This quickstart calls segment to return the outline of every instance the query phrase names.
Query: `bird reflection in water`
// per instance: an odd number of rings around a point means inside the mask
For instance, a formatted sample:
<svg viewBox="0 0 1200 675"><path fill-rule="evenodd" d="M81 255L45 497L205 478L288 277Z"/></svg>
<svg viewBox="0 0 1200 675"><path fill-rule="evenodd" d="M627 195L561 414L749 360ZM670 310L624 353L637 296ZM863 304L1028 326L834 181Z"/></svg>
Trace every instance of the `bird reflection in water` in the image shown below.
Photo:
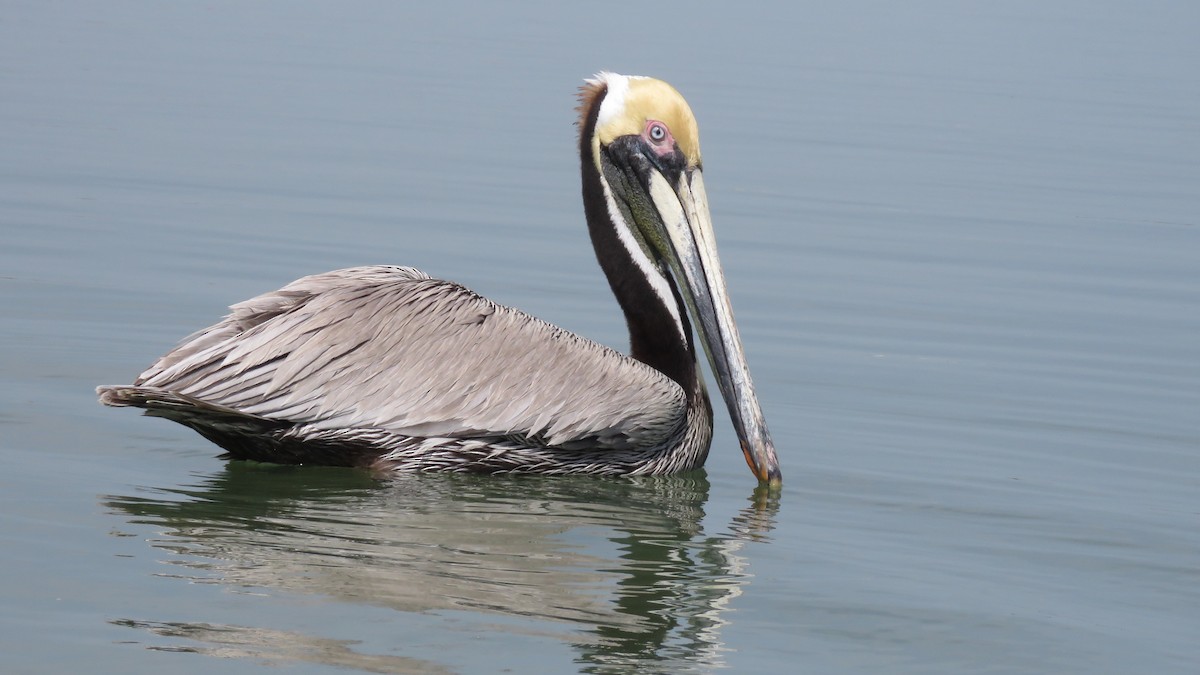
<svg viewBox="0 0 1200 675"><path fill-rule="evenodd" d="M462 610L482 617L503 615L519 621L492 622L488 628L544 636L548 620L555 637L574 646L580 663L596 666L633 665L678 669L722 667L725 647L720 634L730 604L751 580L743 547L749 541L769 541L778 508L778 492L757 490L722 534L705 534L703 524L710 485L704 474L611 480L524 477L504 480L454 475L417 475L378 483L355 471L233 463L192 489L146 490L136 495L109 496L105 502L133 526L148 525L160 534L150 539L185 580L326 596L339 602L365 604L407 612ZM285 662L299 660L376 670L443 670L448 666L362 652L327 637L289 634L286 640L269 628L157 621L146 617L125 617L113 623L145 629L169 639L191 641L174 649Z"/></svg>

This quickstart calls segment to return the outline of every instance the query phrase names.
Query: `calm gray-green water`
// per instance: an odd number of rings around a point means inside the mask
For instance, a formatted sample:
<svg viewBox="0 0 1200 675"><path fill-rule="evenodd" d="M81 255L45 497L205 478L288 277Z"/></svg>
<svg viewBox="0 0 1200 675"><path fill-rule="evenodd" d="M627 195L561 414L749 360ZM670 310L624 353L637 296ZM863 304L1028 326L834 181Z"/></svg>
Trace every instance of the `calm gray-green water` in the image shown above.
<svg viewBox="0 0 1200 675"><path fill-rule="evenodd" d="M541 673L596 672L1191 673L1200 657L1200 3L1181 2L649 3L463 3L7 2L0 11L0 671L10 672L286 672ZM216 320L228 305L310 273L375 262L412 265L620 349L626 344L623 322L593 259L578 198L574 88L599 69L663 77L685 93L699 118L710 201L735 310L787 482L777 499L757 494L720 406L713 450L704 473L649 480L409 478L380 482L353 471L225 463L214 446L182 427L95 404L94 386L127 382L183 336Z"/></svg>

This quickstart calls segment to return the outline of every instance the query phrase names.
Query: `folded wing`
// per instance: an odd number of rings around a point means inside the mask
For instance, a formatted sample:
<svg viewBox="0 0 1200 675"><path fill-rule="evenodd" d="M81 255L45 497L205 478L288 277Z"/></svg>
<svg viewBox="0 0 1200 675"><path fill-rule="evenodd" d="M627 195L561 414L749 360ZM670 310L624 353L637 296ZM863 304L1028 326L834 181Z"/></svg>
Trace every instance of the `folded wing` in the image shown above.
<svg viewBox="0 0 1200 675"><path fill-rule="evenodd" d="M686 406L683 390L659 372L635 360L511 308L494 303L457 284L431 278L413 268L374 266L346 269L302 278L280 289L237 304L222 322L194 334L140 376L134 386L152 387L250 415L327 429L356 428L382 429L407 436L460 438L514 436L552 447L632 449L660 445L684 421Z"/></svg>

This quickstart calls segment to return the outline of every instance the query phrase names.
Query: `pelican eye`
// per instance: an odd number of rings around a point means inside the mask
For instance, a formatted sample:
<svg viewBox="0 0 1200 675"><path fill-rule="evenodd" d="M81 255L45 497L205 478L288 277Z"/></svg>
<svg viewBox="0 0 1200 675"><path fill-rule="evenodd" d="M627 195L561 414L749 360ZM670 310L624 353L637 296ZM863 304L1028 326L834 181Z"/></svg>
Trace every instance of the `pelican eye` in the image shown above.
<svg viewBox="0 0 1200 675"><path fill-rule="evenodd" d="M656 143L660 143L665 140L668 134L666 128L663 124L655 122L650 125L649 124L648 135L651 140Z"/></svg>

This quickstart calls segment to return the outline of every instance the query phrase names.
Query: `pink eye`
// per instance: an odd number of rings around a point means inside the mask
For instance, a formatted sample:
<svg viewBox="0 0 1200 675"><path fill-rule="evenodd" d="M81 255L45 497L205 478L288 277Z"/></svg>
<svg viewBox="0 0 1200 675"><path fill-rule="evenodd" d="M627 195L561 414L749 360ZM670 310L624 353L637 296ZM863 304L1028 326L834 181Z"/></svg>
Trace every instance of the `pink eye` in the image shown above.
<svg viewBox="0 0 1200 675"><path fill-rule="evenodd" d="M660 123L654 122L649 125L648 135L651 140L656 143L660 143L667 138L668 134L666 127Z"/></svg>

